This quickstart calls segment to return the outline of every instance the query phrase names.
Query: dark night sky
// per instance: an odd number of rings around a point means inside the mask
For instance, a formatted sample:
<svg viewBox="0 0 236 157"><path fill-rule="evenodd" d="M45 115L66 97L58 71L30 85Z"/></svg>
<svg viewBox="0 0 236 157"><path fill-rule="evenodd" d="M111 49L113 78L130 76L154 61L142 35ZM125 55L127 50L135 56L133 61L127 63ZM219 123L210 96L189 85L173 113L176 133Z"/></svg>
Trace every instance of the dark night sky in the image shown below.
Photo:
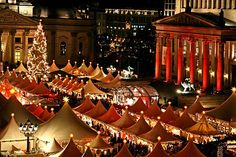
<svg viewBox="0 0 236 157"><path fill-rule="evenodd" d="M153 9L162 8L163 2L163 0L32 0L34 5L38 5L54 7L74 7L89 3L90 4L99 6L103 8L130 8L149 9Z"/></svg>

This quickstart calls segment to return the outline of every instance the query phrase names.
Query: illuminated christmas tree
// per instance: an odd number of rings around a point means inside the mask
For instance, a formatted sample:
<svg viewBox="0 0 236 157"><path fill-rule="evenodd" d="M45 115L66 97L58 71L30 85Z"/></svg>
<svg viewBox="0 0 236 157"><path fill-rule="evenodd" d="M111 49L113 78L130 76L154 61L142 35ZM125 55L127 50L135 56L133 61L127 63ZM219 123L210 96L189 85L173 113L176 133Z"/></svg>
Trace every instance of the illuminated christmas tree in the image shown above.
<svg viewBox="0 0 236 157"><path fill-rule="evenodd" d="M28 77L30 80L35 79L36 81L40 81L40 80L44 81L48 81L49 67L47 61L46 62L47 56L47 43L44 31L43 32L43 27L40 20L38 27L37 25L37 30L35 33L32 46L29 50L27 61L28 75Z"/></svg>

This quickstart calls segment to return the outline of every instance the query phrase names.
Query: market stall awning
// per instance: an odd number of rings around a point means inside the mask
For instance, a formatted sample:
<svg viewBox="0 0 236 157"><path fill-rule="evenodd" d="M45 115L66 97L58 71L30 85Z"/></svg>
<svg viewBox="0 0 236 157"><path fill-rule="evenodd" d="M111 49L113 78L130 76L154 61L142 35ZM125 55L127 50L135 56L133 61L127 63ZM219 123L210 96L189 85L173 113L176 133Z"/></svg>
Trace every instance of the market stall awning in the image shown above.
<svg viewBox="0 0 236 157"><path fill-rule="evenodd" d="M169 123L177 119L177 115L175 115L175 114L170 104L169 103L168 107L167 107L165 112L160 115L161 121L166 122L164 123Z"/></svg>
<svg viewBox="0 0 236 157"><path fill-rule="evenodd" d="M53 157L81 157L82 155L82 154L79 149L78 149L76 144L74 142L72 138L71 138L69 142L65 148L56 154L50 156Z"/></svg>
<svg viewBox="0 0 236 157"><path fill-rule="evenodd" d="M162 114L162 113L157 103L157 101L154 101L148 108L145 112L144 110L144 115L150 118L156 118Z"/></svg>
<svg viewBox="0 0 236 157"><path fill-rule="evenodd" d="M127 143L123 143L123 145L121 149L119 151L114 157L133 157L133 156L129 150L126 144Z"/></svg>
<svg viewBox="0 0 236 157"><path fill-rule="evenodd" d="M53 60L53 62L51 66L50 66L48 70L49 70L50 73L53 72L60 70L55 63L55 60Z"/></svg>
<svg viewBox="0 0 236 157"><path fill-rule="evenodd" d="M178 141L178 139L176 138L171 134L166 131L163 127L159 121L156 124L151 130L144 134L140 135L140 137L152 142L155 143L158 141L158 136L162 137L161 138L161 142L167 142L174 141Z"/></svg>
<svg viewBox="0 0 236 157"><path fill-rule="evenodd" d="M134 116L133 118L128 112L128 111L127 109L120 119L110 124L114 126L122 129L123 128L127 128L135 124Z"/></svg>
<svg viewBox="0 0 236 157"><path fill-rule="evenodd" d="M210 124L209 124L204 114L203 114L201 119L194 125L186 129L186 131L190 132L194 134L201 135L216 135L221 134Z"/></svg>
<svg viewBox="0 0 236 157"><path fill-rule="evenodd" d="M101 116L97 118L96 119L104 122L109 124L110 123L114 122L121 118L121 117L117 112L114 106L112 105L111 105L108 111Z"/></svg>
<svg viewBox="0 0 236 157"><path fill-rule="evenodd" d="M94 140L93 140L89 143L89 147L95 149L105 149L112 148L112 146L111 146L103 140L101 136L100 135L99 133Z"/></svg>
<svg viewBox="0 0 236 157"><path fill-rule="evenodd" d="M188 128L196 124L196 122L189 116L188 111L186 108L185 110L181 116L176 119L176 120L171 122L170 124L179 128L184 129Z"/></svg>
<svg viewBox="0 0 236 157"><path fill-rule="evenodd" d="M68 103L65 103L61 109L56 113L54 117L50 119L46 122L39 126L39 128L35 135L37 137L42 140L47 141L52 141L54 137L59 140L65 140L69 139L69 136L72 132L74 139L79 140L84 139L93 138L96 136L96 132L93 130L86 124L80 119L76 115L71 108Z"/></svg>
<svg viewBox="0 0 236 157"><path fill-rule="evenodd" d="M133 125L126 129L124 130L126 131L133 134L138 135L144 134L145 133L151 130L152 128L148 125L143 116L144 115L141 115L138 121Z"/></svg>
<svg viewBox="0 0 236 157"><path fill-rule="evenodd" d="M193 104L189 107L188 106L187 112L188 110L188 113L192 114L201 113L205 110L200 101L199 95L198 97L197 95L196 99Z"/></svg>
<svg viewBox="0 0 236 157"><path fill-rule="evenodd" d="M160 141L158 141L153 150L148 154L147 155L146 157L172 157L168 154L167 153L163 148Z"/></svg>
<svg viewBox="0 0 236 157"><path fill-rule="evenodd" d="M228 99L219 106L216 107L216 108L206 112L206 115L208 115L212 117L213 117L226 121L236 121L236 104L235 106L236 102L236 91L233 91L233 92Z"/></svg>
<svg viewBox="0 0 236 157"><path fill-rule="evenodd" d="M186 146L180 151L173 155L175 157L207 157L202 153L201 153L199 149L194 145L196 144L194 144L192 139L190 139Z"/></svg>
<svg viewBox="0 0 236 157"><path fill-rule="evenodd" d="M53 142L49 145L51 146L44 150L46 153L57 153L61 151L62 151L63 148L61 146L57 141L54 137L54 139Z"/></svg>
<svg viewBox="0 0 236 157"><path fill-rule="evenodd" d="M89 116L93 118L96 118L106 113L108 111L106 109L100 100L99 100L94 108L93 108L85 113L85 115Z"/></svg>
<svg viewBox="0 0 236 157"><path fill-rule="evenodd" d="M137 101L131 106L130 105L128 109L130 112L137 113L141 113L139 112L143 111L145 112L147 109L148 108L147 105L145 105L141 97L139 97Z"/></svg>
<svg viewBox="0 0 236 157"><path fill-rule="evenodd" d="M94 108L95 106L92 101L91 101L89 97L86 97L85 101L77 107L73 109L76 111L80 113L85 113L90 110Z"/></svg>

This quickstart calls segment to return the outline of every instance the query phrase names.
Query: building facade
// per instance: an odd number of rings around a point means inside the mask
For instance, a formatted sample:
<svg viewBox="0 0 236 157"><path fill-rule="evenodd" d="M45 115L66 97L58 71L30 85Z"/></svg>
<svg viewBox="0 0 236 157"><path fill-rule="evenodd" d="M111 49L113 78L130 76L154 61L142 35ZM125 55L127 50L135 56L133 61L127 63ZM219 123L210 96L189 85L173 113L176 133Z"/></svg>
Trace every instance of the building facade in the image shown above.
<svg viewBox="0 0 236 157"><path fill-rule="evenodd" d="M202 89L207 89L211 87L217 91L221 91L226 88L236 85L236 35L236 26L235 22L225 18L223 11L218 15L211 13L193 13L190 9L186 9L186 12L182 12L170 17L159 20L153 23L156 28L156 52L155 75L155 79L163 78L167 81L175 81L178 85L186 78L190 78L191 83L200 85Z"/></svg>
<svg viewBox="0 0 236 157"><path fill-rule="evenodd" d="M33 43L33 39L39 20L42 19L42 22L46 36L47 40L48 61L50 64L54 58L58 65L66 65L68 58L72 61L76 61L84 59L92 60L94 56L94 39L96 28L94 19L90 19L86 16L81 16L82 14L81 10L74 10L76 11L73 15L69 14L71 10L69 11L65 9L57 9L57 16L50 16L50 10L47 8L39 7L35 7L30 3L26 1L19 2L15 0L11 1L2 0L0 3L1 10L0 11L0 30L1 61L5 62L14 63L20 61L27 62L27 53L29 49Z"/></svg>

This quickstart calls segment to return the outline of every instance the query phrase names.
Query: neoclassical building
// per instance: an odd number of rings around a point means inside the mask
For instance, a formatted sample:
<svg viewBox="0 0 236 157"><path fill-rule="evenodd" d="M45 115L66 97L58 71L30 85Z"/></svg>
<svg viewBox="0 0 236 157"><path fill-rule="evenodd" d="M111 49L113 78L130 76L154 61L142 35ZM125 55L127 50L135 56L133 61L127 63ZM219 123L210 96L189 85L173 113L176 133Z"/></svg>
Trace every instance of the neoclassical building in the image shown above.
<svg viewBox="0 0 236 157"><path fill-rule="evenodd" d="M156 52L155 75L155 79L163 78L167 81L175 81L178 85L186 78L190 78L190 83L199 83L204 90L211 86L213 86L218 92L226 88L236 85L236 23L224 17L223 11L217 14L209 13L203 13L191 12L191 8L187 7L185 12L182 12L175 15L154 22L153 24L156 28Z"/></svg>
<svg viewBox="0 0 236 157"><path fill-rule="evenodd" d="M73 14L69 14L73 11L66 9L58 9L57 12L58 14L50 17L50 12L49 8L40 8L40 6L35 8L31 3L25 0L21 2L14 0L0 0L0 36L1 34L0 43L0 51L1 49L0 58L1 61L7 61L11 63L16 63L17 61L21 61L26 62L27 57L27 53L29 49L33 43L33 39L39 20L42 19L42 22L47 39L48 61L50 64L54 58L58 65L66 65L68 58L72 61L81 60L83 59L92 60L94 56L94 33L96 30L95 21L86 17L86 19L79 15L79 10L74 10Z"/></svg>

